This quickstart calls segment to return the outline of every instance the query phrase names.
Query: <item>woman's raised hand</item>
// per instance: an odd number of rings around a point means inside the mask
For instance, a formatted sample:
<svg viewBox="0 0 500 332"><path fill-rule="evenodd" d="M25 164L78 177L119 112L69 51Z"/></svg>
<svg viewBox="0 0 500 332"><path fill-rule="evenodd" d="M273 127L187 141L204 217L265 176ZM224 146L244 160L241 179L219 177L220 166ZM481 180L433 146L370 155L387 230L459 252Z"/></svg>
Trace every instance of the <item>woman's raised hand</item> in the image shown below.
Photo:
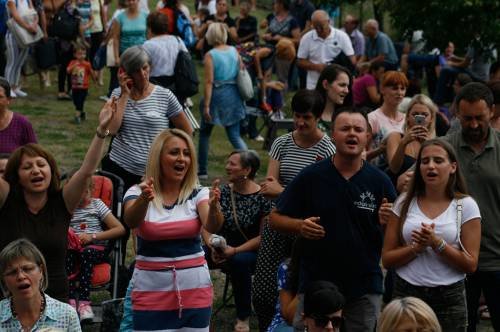
<svg viewBox="0 0 500 332"><path fill-rule="evenodd" d="M219 186L220 184L220 180L216 178L213 182L209 192L209 206L214 208L218 207L220 201L221 193Z"/></svg>
<svg viewBox="0 0 500 332"><path fill-rule="evenodd" d="M434 223L430 224L422 223L422 227L418 230L414 230L412 233L411 237L413 242L419 245L423 246L428 247L428 246L433 247L434 245L438 240L434 230L435 230L435 225Z"/></svg>
<svg viewBox="0 0 500 332"><path fill-rule="evenodd" d="M118 77L118 81L121 89L121 93L124 94L129 95L131 91L131 87L133 83L132 79L131 79L125 71L125 70L120 67L120 68L117 75Z"/></svg>
<svg viewBox="0 0 500 332"><path fill-rule="evenodd" d="M107 131L117 109L116 101L116 97L113 97L107 101L104 105L99 114L99 128L101 133Z"/></svg>
<svg viewBox="0 0 500 332"><path fill-rule="evenodd" d="M148 202L152 201L155 197L153 178L150 178L145 181L144 181L139 184L139 189L140 187L141 191L140 197L144 200Z"/></svg>

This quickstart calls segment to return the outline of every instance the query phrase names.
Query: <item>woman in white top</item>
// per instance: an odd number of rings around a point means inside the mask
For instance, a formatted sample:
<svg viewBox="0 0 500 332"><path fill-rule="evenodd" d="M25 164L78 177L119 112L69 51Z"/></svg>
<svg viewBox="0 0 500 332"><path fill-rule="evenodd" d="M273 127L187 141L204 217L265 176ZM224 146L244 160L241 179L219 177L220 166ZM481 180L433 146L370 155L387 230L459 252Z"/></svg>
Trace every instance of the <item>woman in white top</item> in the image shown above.
<svg viewBox="0 0 500 332"><path fill-rule="evenodd" d="M455 153L449 144L439 139L434 139L423 142L417 158L415 172L407 193L400 196L396 201L387 225L382 256L383 265L387 268L396 268L394 292L395 297L415 296L423 300L434 310L444 331L466 331L467 322L464 281L466 273L473 273L477 267L481 234L480 215L479 209L474 199L465 194L465 182L459 169Z"/></svg>
<svg viewBox="0 0 500 332"><path fill-rule="evenodd" d="M383 99L383 103L381 107L368 114L368 118L372 133L372 140L371 149L367 153L367 159L370 160L385 152L385 140L390 132L396 131L402 133L405 119L404 114L398 112L398 108L405 96L409 83L406 77L403 73L395 71L389 71L384 74L381 82L380 89ZM377 164L383 164L383 161L377 161Z"/></svg>
<svg viewBox="0 0 500 332"><path fill-rule="evenodd" d="M20 73L23 65L27 58L29 51L29 47L23 49L19 46L13 33L8 30L5 37L6 49L6 59L5 76L11 86L11 98L21 97L25 97L28 95L19 88ZM16 24L20 26L32 34L36 34L38 23L38 17L37 15L31 23L25 21L22 16L27 13L28 10L33 8L32 2L29 0L8 0L6 4L9 17L13 18Z"/></svg>

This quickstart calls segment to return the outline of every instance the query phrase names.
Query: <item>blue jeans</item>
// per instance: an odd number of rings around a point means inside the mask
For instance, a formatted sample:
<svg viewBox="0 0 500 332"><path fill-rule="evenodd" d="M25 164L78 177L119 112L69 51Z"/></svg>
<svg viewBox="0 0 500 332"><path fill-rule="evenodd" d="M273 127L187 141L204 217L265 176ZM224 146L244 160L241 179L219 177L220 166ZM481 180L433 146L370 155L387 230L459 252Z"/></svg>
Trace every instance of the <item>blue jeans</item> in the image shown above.
<svg viewBox="0 0 500 332"><path fill-rule="evenodd" d="M133 330L133 313L131 295L133 284L132 279L129 283L124 300L123 315L122 321L121 322L119 331L122 332L129 332Z"/></svg>
<svg viewBox="0 0 500 332"><path fill-rule="evenodd" d="M478 314L479 300L482 290L490 313L492 325L495 331L500 331L500 271L478 271L473 274L468 275L466 279L467 308L468 310L468 325L467 332L475 332L478 321Z"/></svg>
<svg viewBox="0 0 500 332"><path fill-rule="evenodd" d="M252 279L252 275L255 271L257 256L257 252L242 252L235 255L227 262L229 267L237 315L237 318L241 320L247 319L251 314L251 299Z"/></svg>
<svg viewBox="0 0 500 332"><path fill-rule="evenodd" d="M209 139L214 125L205 122L204 118L202 117L200 128L198 153L199 167L198 174L207 174L208 162ZM247 150L247 145L241 137L240 132L240 121L225 127L226 133L229 140L233 146L237 150Z"/></svg>

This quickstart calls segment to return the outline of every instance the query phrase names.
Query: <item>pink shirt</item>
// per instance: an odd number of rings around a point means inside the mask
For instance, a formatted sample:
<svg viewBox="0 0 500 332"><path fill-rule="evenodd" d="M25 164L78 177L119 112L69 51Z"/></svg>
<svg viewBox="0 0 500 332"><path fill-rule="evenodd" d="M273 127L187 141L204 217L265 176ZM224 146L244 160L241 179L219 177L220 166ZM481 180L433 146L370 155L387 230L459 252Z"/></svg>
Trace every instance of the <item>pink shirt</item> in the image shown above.
<svg viewBox="0 0 500 332"><path fill-rule="evenodd" d="M370 102L369 96L367 88L372 86L376 86L377 84L376 80L374 76L370 74L367 74L355 79L352 87L354 104L356 106L362 106Z"/></svg>
<svg viewBox="0 0 500 332"><path fill-rule="evenodd" d="M368 119L372 129L373 140L372 141L372 148L377 148L380 144L380 142L388 136L388 134L394 131L403 132L403 127L405 119L405 115L397 111L395 120L389 118L384 114L380 108L368 114Z"/></svg>

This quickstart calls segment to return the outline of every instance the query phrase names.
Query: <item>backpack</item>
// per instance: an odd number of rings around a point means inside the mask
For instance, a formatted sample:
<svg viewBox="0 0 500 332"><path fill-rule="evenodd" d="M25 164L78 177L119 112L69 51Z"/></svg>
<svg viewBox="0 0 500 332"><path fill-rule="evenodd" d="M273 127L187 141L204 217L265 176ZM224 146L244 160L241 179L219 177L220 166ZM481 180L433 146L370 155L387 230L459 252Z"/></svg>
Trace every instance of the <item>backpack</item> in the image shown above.
<svg viewBox="0 0 500 332"><path fill-rule="evenodd" d="M7 0L0 0L0 35L3 36L4 36L7 30L7 26L6 23L8 19L7 6Z"/></svg>
<svg viewBox="0 0 500 332"><path fill-rule="evenodd" d="M176 28L177 33L179 37L181 37L184 42L184 43L188 49L194 46L196 41L196 39L193 32L190 21L185 15L182 11L177 11Z"/></svg>
<svg viewBox="0 0 500 332"><path fill-rule="evenodd" d="M184 51L180 50L178 54L174 70L175 84L175 95L180 99L184 99L192 96L198 93L198 89L199 81L198 76L196 71L196 67L189 53ZM177 37L179 44L181 43L181 40Z"/></svg>

